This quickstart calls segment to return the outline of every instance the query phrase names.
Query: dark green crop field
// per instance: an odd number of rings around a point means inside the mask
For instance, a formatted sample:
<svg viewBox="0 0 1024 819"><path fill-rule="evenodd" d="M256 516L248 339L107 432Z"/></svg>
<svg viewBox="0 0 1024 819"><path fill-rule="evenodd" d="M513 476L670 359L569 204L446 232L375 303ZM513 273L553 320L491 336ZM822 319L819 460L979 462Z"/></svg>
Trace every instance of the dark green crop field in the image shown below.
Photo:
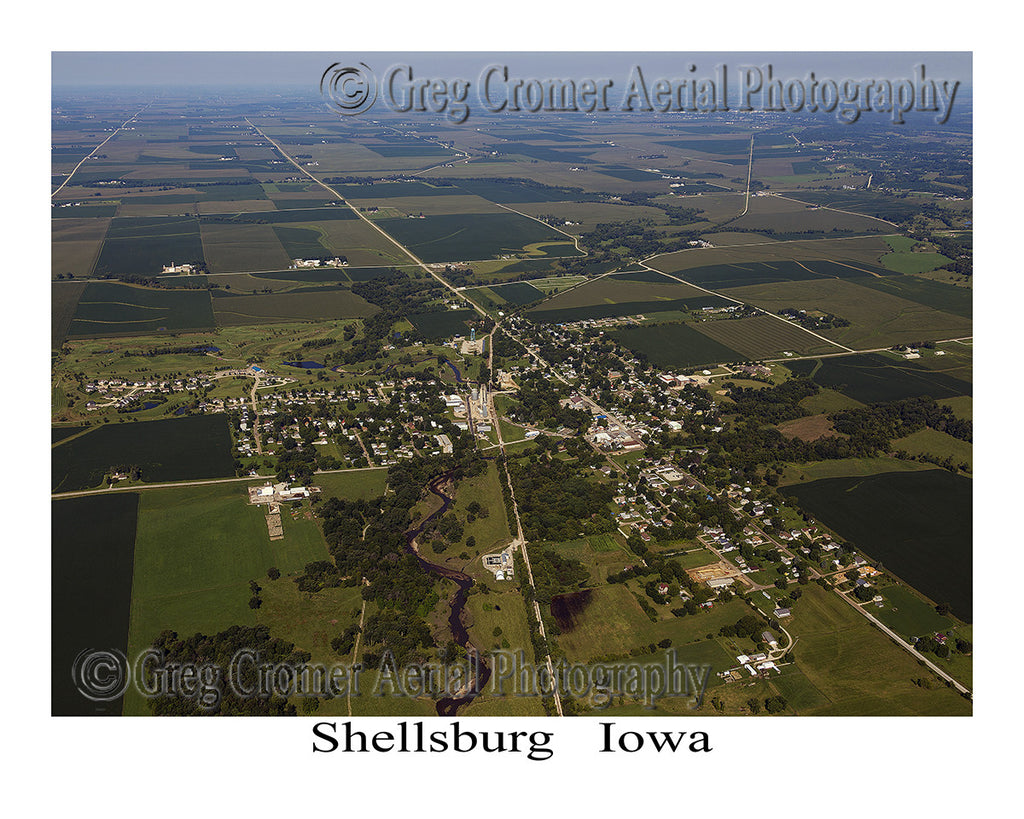
<svg viewBox="0 0 1024 819"><path fill-rule="evenodd" d="M464 310L449 310L409 315L408 319L419 333L428 338L434 339L449 338L458 335L466 335L469 329L465 322L476 315L475 311L468 309Z"/></svg>
<svg viewBox="0 0 1024 819"><path fill-rule="evenodd" d="M675 280L657 271L651 270L640 270L610 274L609 278L626 281L655 283L662 284L673 282Z"/></svg>
<svg viewBox="0 0 1024 819"><path fill-rule="evenodd" d="M80 297L68 332L68 336L102 336L212 328L214 323L209 291L184 289L165 290L150 289L109 282L90 282Z"/></svg>
<svg viewBox="0 0 1024 819"><path fill-rule="evenodd" d="M221 293L212 302L219 325L259 324L268 321L305 320L323 320L369 316L380 309L352 293L347 285L327 285L298 289L282 293L248 295L240 293L236 295Z"/></svg>
<svg viewBox="0 0 1024 819"><path fill-rule="evenodd" d="M336 282L344 282L350 280L344 268L331 267L331 268L298 269L292 270L256 273L248 274L256 278L276 280L315 283Z"/></svg>
<svg viewBox="0 0 1024 819"><path fill-rule="evenodd" d="M111 273L116 274L153 274L161 272L162 266L174 263L205 263L197 218L189 216L179 217L140 217L116 218L112 220L95 267L95 274Z"/></svg>
<svg viewBox="0 0 1024 819"><path fill-rule="evenodd" d="M808 376L820 386L834 389L865 404L925 396L939 399L972 394L972 385L942 373L929 370L911 361L896 361L876 353L821 359L808 359L786 363L786 367L796 374Z"/></svg>
<svg viewBox="0 0 1024 819"><path fill-rule="evenodd" d="M934 601L949 603L956 615L968 623L972 620L972 480L940 469L884 473L871 476L826 479L779 488L783 494L795 497L802 508Z"/></svg>
<svg viewBox="0 0 1024 819"><path fill-rule="evenodd" d="M229 477L235 475L226 415L211 415L187 416L174 419L109 424L51 449L51 488L54 493L89 489L100 485L104 475L112 469L141 468L142 481L163 482Z"/></svg>
<svg viewBox="0 0 1024 819"><path fill-rule="evenodd" d="M505 300L508 304L519 305L527 304L540 299L544 297L544 293L539 290L531 284L524 282L515 282L510 284L493 286L493 292Z"/></svg>
<svg viewBox="0 0 1024 819"><path fill-rule="evenodd" d="M712 265L683 271L675 275L700 286L712 289L725 289L750 285L787 281L800 281L823 278L838 278L842 279L869 278L874 281L872 273L893 278L893 271L874 265L859 263L843 263L825 260L800 261L747 262L743 263Z"/></svg>
<svg viewBox="0 0 1024 819"><path fill-rule="evenodd" d="M714 340L683 323L664 324L628 327L614 331L610 334L620 343L637 353L644 354L653 365L670 368L682 368L734 361L747 360L746 356Z"/></svg>
<svg viewBox="0 0 1024 819"><path fill-rule="evenodd" d="M127 654L138 501L138 493L124 492L51 501L51 714L56 716L121 715L122 696L107 702L92 701L84 696L72 681L72 670L82 652L117 651Z"/></svg>
<svg viewBox="0 0 1024 819"><path fill-rule="evenodd" d="M84 425L80 426L51 427L51 444L55 444L63 440L86 430L88 426Z"/></svg>
<svg viewBox="0 0 1024 819"><path fill-rule="evenodd" d="M281 227L273 224L272 228L289 258L298 259L321 258L332 253L331 249L324 245L321 240L321 233L315 229L303 227Z"/></svg>
<svg viewBox="0 0 1024 819"><path fill-rule="evenodd" d="M726 155L749 154L750 146L749 136L740 136L742 137L710 139L695 138L659 141L657 144L684 150Z"/></svg>
<svg viewBox="0 0 1024 819"><path fill-rule="evenodd" d="M76 204L51 208L51 217L55 219L72 218L113 217L117 209L117 204Z"/></svg>
<svg viewBox="0 0 1024 819"><path fill-rule="evenodd" d="M503 254L521 252L528 245L546 242L566 242L568 238L536 220L510 213L486 213L482 214L447 214L427 216L423 218L388 218L379 220L382 228L426 262L461 261L493 258ZM557 246L547 255L558 256L579 255L571 244Z"/></svg>
<svg viewBox="0 0 1024 819"><path fill-rule="evenodd" d="M856 284L910 300L926 306L967 318L973 318L973 290L911 275L894 276L890 275L885 278L865 277L856 280Z"/></svg>

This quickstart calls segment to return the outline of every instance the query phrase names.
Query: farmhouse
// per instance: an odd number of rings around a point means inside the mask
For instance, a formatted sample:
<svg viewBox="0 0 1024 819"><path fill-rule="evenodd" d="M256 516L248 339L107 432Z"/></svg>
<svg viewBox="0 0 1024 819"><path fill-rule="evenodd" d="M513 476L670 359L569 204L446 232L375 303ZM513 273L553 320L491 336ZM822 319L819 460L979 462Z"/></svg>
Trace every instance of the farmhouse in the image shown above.
<svg viewBox="0 0 1024 819"><path fill-rule="evenodd" d="M249 487L249 503L256 505L265 504L276 504L308 498L313 494L320 494L320 488L315 486L305 487L301 486L289 488L287 483L283 482L273 485L268 484L263 486Z"/></svg>

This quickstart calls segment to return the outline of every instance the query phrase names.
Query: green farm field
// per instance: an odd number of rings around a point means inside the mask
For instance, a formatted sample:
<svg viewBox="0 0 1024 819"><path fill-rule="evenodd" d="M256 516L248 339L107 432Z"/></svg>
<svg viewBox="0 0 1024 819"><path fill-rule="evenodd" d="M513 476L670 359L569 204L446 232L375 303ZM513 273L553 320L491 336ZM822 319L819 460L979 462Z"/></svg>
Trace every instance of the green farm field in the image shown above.
<svg viewBox="0 0 1024 819"><path fill-rule="evenodd" d="M945 373L927 369L910 360L902 360L876 353L867 353L848 356L803 360L788 362L785 366L796 375L806 376L822 387L835 389L863 403L870 403L924 396L941 399L972 394L972 385Z"/></svg>
<svg viewBox="0 0 1024 819"><path fill-rule="evenodd" d="M91 273L101 250L111 220L107 218L66 218L54 220L51 224L51 272L52 276L71 274L78 276L87 276Z"/></svg>
<svg viewBox="0 0 1024 819"><path fill-rule="evenodd" d="M274 321L283 321L355 318L370 316L379 309L353 293L344 285L303 288L304 292L291 292L251 295L221 295L213 300L215 316L219 325L233 325Z"/></svg>
<svg viewBox="0 0 1024 819"><path fill-rule="evenodd" d="M637 353L643 353L654 366L676 368L685 368L709 364L747 360L749 357L716 340L693 325L681 323L633 326L615 330L611 334L617 341Z"/></svg>
<svg viewBox="0 0 1024 819"><path fill-rule="evenodd" d="M204 252L210 271L214 273L284 269L292 262L271 226L264 224L232 224L212 223L200 225Z"/></svg>
<svg viewBox="0 0 1024 819"><path fill-rule="evenodd" d="M876 237L856 237L847 239L829 239L757 242L741 246L684 250L660 255L645 261L647 265L664 272L673 273L700 267L756 262L833 261L856 265L862 263L877 265L879 257L890 250L884 239ZM742 201L737 202L732 196L733 206L737 212L742 209Z"/></svg>
<svg viewBox="0 0 1024 819"><path fill-rule="evenodd" d="M850 322L850 326L824 331L820 334L849 347L879 347L966 336L972 334L972 323L969 318L942 311L910 299L862 286L855 280L824 279L745 286L731 289L728 295L774 313L786 308L823 311L840 317Z"/></svg>
<svg viewBox="0 0 1024 819"><path fill-rule="evenodd" d="M140 467L143 481L155 483L228 477L234 474L230 435L224 415L199 415L167 420L143 421L127 424L110 424L102 426L86 435L68 440L51 450L52 492L79 491L99 486L105 474L116 468Z"/></svg>
<svg viewBox="0 0 1024 819"><path fill-rule="evenodd" d="M425 262L459 261L494 258L506 253L522 254L528 246L549 242L549 250L534 255L573 256L580 255L564 235L537 221L513 213L482 213L427 216L421 219L380 219L381 227Z"/></svg>
<svg viewBox="0 0 1024 819"><path fill-rule="evenodd" d="M793 324L770 316L760 315L748 318L704 321L692 325L695 330L753 360L781 356L782 352L790 351L803 355L817 353L838 352L841 348L823 341Z"/></svg>
<svg viewBox="0 0 1024 819"><path fill-rule="evenodd" d="M261 614L248 606L250 579L266 586L266 571L274 565L285 575L301 570L307 562L328 558L327 549L316 520L294 519L283 509L284 540L270 541L263 509L249 505L245 482L227 484L150 490L140 493L129 637L129 656L135 656L166 628L185 636L198 631L209 635L233 625L253 625L261 621ZM126 697L126 713L144 713L140 697Z"/></svg>
<svg viewBox="0 0 1024 819"><path fill-rule="evenodd" d="M863 477L831 478L788 485L780 490L783 495L794 497L801 508L856 546L872 559L881 561L888 570L933 600L950 604L955 615L967 622L972 621L972 480L940 469L929 469L909 472L890 472Z"/></svg>
<svg viewBox="0 0 1024 819"><path fill-rule="evenodd" d="M90 282L80 296L67 335L72 336L109 336L210 328L214 324L209 292L205 290L182 290L151 289L109 282Z"/></svg>
<svg viewBox="0 0 1024 819"><path fill-rule="evenodd" d="M904 586L894 585L881 590L880 594L885 599L883 607L879 608L869 604L865 607L867 611L908 639L946 631L955 624L951 618L938 614L934 607Z"/></svg>
<svg viewBox="0 0 1024 819"><path fill-rule="evenodd" d="M95 273L132 274L156 274L161 272L162 266L172 264L204 262L203 250L198 221L193 217L119 217L112 220L104 241L102 250L95 266Z"/></svg>
<svg viewBox="0 0 1024 819"><path fill-rule="evenodd" d="M973 470L973 447L971 443L953 437L947 433L929 428L925 428L902 438L893 441L893 446L912 455L928 454L942 458L952 458L956 466L964 462L968 465L969 470Z"/></svg>
<svg viewBox="0 0 1024 819"><path fill-rule="evenodd" d="M72 670L79 653L100 646L127 652L138 499L138 493L116 493L51 501L51 606L52 628L51 659L51 711L53 715L90 715L119 713L122 704L120 697L110 703L86 700L72 683Z"/></svg>
<svg viewBox="0 0 1024 819"><path fill-rule="evenodd" d="M67 335L77 308L79 300L87 285L83 282L76 282L72 283L54 283L51 287L51 349L59 349Z"/></svg>

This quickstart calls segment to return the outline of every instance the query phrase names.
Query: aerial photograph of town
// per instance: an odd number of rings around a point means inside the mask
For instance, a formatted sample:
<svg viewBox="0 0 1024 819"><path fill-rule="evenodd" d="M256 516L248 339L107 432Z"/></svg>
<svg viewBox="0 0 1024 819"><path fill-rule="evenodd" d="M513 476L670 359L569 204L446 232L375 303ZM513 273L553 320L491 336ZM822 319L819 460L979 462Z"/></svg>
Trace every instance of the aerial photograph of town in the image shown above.
<svg viewBox="0 0 1024 819"><path fill-rule="evenodd" d="M827 54L368 52L263 54L279 84L248 71L259 53L159 54L162 75L135 53L54 52L51 62L51 713L56 716L293 715L331 721L365 717L425 718L547 717L688 719L841 716L971 716L973 707L973 66L970 52ZM104 65L118 65L120 82L103 82Z"/></svg>

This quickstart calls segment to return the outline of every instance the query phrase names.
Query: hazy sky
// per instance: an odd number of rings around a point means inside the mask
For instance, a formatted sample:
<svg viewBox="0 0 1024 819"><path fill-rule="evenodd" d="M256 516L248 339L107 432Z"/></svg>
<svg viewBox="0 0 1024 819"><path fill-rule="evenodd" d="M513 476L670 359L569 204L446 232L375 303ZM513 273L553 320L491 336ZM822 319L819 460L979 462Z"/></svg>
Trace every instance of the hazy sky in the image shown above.
<svg viewBox="0 0 1024 819"><path fill-rule="evenodd" d="M970 52L634 52L416 52L345 51L333 52L52 52L52 86L117 85L306 85L315 89L325 68L336 61L346 65L364 62L379 75L389 66L399 63L411 65L417 75L474 80L485 66L495 63L509 66L511 75L537 79L548 77L577 78L624 77L636 63L648 77L683 75L690 63L697 65L696 76L709 76L718 62L732 70L744 65L772 64L776 77L799 78L813 71L818 78L843 79L898 79L911 77L915 65L924 64L929 78L959 80L964 87L971 84L972 57Z"/></svg>

